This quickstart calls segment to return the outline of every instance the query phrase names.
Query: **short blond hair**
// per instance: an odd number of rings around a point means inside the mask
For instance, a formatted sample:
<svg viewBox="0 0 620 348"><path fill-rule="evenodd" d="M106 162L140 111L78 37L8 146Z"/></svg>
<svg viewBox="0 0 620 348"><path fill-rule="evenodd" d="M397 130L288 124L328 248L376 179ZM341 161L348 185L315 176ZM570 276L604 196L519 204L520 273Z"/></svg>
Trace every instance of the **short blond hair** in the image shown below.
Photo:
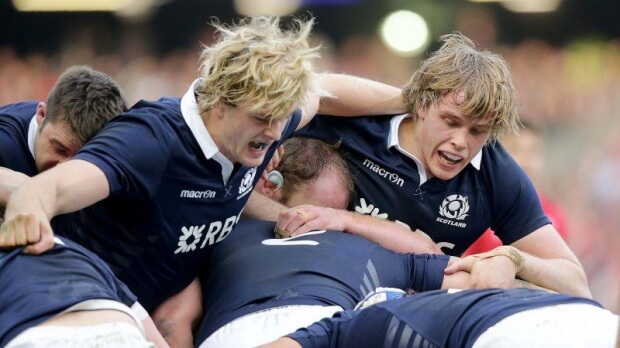
<svg viewBox="0 0 620 348"><path fill-rule="evenodd" d="M462 92L466 99L459 107L466 117L475 117L488 118L491 122L491 131L490 140L494 141L503 134L518 133L520 123L517 111L517 94L513 84L507 62L498 54L488 51L478 51L470 39L459 33L454 33L440 37L444 44L427 59L421 62L419 69L415 71L403 90L409 113L417 120L418 116L418 109L427 109L449 92Z"/></svg>
<svg viewBox="0 0 620 348"><path fill-rule="evenodd" d="M243 103L250 106L250 111L258 111L266 113L270 120L286 117L293 108L302 105L309 92L322 93L314 81L313 62L320 57L319 47L310 47L307 40L315 20L303 21L299 19L293 19L294 26L287 30L280 29L280 17L250 17L241 20L237 25L225 26L218 23L214 23L219 40L211 46L205 46L201 55L201 75L203 79L197 91L199 110L203 112L210 109L219 102L233 107Z"/></svg>

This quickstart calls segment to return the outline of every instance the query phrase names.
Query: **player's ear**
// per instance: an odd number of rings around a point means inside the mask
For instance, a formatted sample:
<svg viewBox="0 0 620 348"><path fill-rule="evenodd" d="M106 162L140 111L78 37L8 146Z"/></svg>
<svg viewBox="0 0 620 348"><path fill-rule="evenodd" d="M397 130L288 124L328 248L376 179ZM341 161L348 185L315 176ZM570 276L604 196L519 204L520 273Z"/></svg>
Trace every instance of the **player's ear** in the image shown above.
<svg viewBox="0 0 620 348"><path fill-rule="evenodd" d="M284 179L282 174L277 170L271 170L267 175L269 184L274 185L276 190L277 189L281 189L283 187L284 183Z"/></svg>
<svg viewBox="0 0 620 348"><path fill-rule="evenodd" d="M281 189L284 183L284 179L281 173L277 170L273 170L267 174L268 180L263 180L261 188L261 193L277 201L281 195L280 189Z"/></svg>
<svg viewBox="0 0 620 348"><path fill-rule="evenodd" d="M224 114L224 107L222 101L218 101L212 106L211 113L220 119L223 118Z"/></svg>
<svg viewBox="0 0 620 348"><path fill-rule="evenodd" d="M36 120L38 127L41 127L45 118L47 109L46 110L46 105L44 102L40 102L37 107L36 112Z"/></svg>

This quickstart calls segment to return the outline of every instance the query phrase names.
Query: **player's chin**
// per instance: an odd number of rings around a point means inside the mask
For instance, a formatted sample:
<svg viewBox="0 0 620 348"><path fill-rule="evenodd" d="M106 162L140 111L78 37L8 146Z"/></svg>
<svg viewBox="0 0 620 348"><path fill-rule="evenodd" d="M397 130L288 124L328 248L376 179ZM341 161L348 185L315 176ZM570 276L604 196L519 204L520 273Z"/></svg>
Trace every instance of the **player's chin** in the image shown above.
<svg viewBox="0 0 620 348"><path fill-rule="evenodd" d="M252 167L256 167L260 165L264 162L265 157L265 153L260 154L258 155L254 153L250 154L247 154L243 156L241 156L240 163L245 166Z"/></svg>
<svg viewBox="0 0 620 348"><path fill-rule="evenodd" d="M450 180L453 178L462 171L463 167L459 166L451 169L449 170L444 169L446 168L436 168L432 171L432 175L438 179L445 181Z"/></svg>

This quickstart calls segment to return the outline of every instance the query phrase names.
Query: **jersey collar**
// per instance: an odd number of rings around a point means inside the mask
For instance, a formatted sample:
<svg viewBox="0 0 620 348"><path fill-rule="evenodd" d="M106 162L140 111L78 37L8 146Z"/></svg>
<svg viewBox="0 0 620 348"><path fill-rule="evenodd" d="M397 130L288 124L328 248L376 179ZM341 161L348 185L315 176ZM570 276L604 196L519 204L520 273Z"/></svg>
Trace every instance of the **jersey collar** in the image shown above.
<svg viewBox="0 0 620 348"><path fill-rule="evenodd" d="M418 165L418 168L420 168L421 164L419 160L414 156L410 154L400 147L399 143L398 134L398 128L403 119L407 117L412 117L408 114L405 114L392 117L390 127L390 132L388 138L388 148L394 147L402 153L415 160ZM480 170L481 163L482 157L482 149L471 159L470 163L475 169Z"/></svg>
<svg viewBox="0 0 620 348"><path fill-rule="evenodd" d="M195 80L181 100L181 111L185 121L198 143L203 153L208 160L212 159L218 162L222 168L222 176L224 184L227 184L229 180L234 167L233 163L221 153L207 129L200 115L195 96L195 90L202 79Z"/></svg>

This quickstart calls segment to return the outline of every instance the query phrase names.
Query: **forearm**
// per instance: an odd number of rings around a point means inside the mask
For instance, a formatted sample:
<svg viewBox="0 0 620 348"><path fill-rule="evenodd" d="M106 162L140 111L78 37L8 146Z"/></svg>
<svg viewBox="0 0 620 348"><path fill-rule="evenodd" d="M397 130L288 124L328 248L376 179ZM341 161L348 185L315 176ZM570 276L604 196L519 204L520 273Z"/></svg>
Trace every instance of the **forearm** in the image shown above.
<svg viewBox="0 0 620 348"><path fill-rule="evenodd" d="M522 270L516 274L518 278L529 282L535 285L560 293L566 293L591 298L591 294L589 289L585 272L581 266L565 259L542 259L521 251L519 251L524 261L524 266Z"/></svg>
<svg viewBox="0 0 620 348"><path fill-rule="evenodd" d="M318 83L321 88L329 92L334 97L325 97L321 98L319 106L319 113L328 115L349 116L388 114L394 114L406 112L404 99L400 88L363 78L359 77L341 74L318 74Z"/></svg>
<svg viewBox="0 0 620 348"><path fill-rule="evenodd" d="M242 214L242 218L248 218L272 221L277 221L279 213L289 208L254 190L251 194L245 207Z"/></svg>
<svg viewBox="0 0 620 348"><path fill-rule="evenodd" d="M184 347L180 345L171 345L168 343L157 329L153 321L150 317L146 317L148 318L142 320L142 323L145 330L146 338L149 342L153 343L157 348L165 348L173 346L174 347ZM186 347L193 347L193 343L191 343ZM191 335L190 338L191 341Z"/></svg>
<svg viewBox="0 0 620 348"><path fill-rule="evenodd" d="M22 173L11 170L7 168L0 167L0 206L4 207L7 205L10 195L20 187L25 182L31 178Z"/></svg>
<svg viewBox="0 0 620 348"><path fill-rule="evenodd" d="M5 216L6 220L9 220L20 213L29 212L45 215L49 219L56 215L55 202L56 204L56 190L54 185L44 178L41 179L37 178L29 181L27 185L22 186L13 193L6 207Z"/></svg>
<svg viewBox="0 0 620 348"><path fill-rule="evenodd" d="M48 219L60 214L76 211L92 204L108 196L109 190L107 179L102 171L91 163L78 160L71 160L36 176L31 179L12 194L6 209L5 216L6 221L20 213L29 212L46 215Z"/></svg>
<svg viewBox="0 0 620 348"><path fill-rule="evenodd" d="M344 231L349 233L354 234L381 245L386 248L397 252L408 253L424 253L443 254L437 246L431 239L394 222L352 212L342 211L344 224Z"/></svg>
<svg viewBox="0 0 620 348"><path fill-rule="evenodd" d="M557 258L549 259L545 259L539 258L518 249L512 246L501 246L493 250L484 254L484 258L500 256L508 257L512 262L515 268L515 277L528 283L515 282L516 286L526 285L531 288L540 288L560 293L567 293L579 296L587 297L591 297L586 278L585 273L582 268L569 260Z"/></svg>
<svg viewBox="0 0 620 348"><path fill-rule="evenodd" d="M190 285L180 292L172 296L159 306L153 313L153 320L158 330L169 345L173 347L193 347L193 330L199 323L202 317L201 293L201 287L197 278Z"/></svg>

